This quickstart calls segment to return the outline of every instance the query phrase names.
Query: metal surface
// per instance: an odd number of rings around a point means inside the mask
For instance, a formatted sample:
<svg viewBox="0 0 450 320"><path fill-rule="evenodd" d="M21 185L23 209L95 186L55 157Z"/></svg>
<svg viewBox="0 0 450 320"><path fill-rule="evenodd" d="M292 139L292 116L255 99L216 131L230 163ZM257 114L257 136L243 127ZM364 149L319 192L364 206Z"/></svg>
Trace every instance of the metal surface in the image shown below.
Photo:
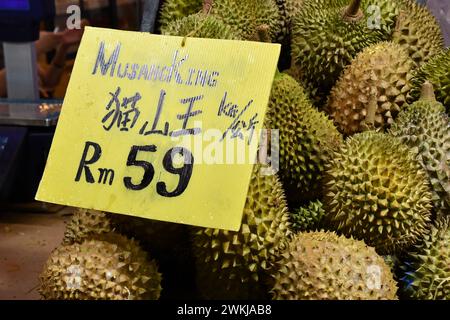
<svg viewBox="0 0 450 320"><path fill-rule="evenodd" d="M32 126L44 126L46 127L55 126L59 117L61 107L61 103L13 103L4 101L0 103L0 125Z"/></svg>
<svg viewBox="0 0 450 320"><path fill-rule="evenodd" d="M22 43L3 43L5 64L6 69L7 89L8 99L20 99L33 100L37 101L39 98L38 82L37 67L36 51L34 42Z"/></svg>
<svg viewBox="0 0 450 320"><path fill-rule="evenodd" d="M153 33L154 31L155 24L157 15L159 8L160 0L144 0L144 4L143 15L141 25L141 31L144 32L148 32Z"/></svg>

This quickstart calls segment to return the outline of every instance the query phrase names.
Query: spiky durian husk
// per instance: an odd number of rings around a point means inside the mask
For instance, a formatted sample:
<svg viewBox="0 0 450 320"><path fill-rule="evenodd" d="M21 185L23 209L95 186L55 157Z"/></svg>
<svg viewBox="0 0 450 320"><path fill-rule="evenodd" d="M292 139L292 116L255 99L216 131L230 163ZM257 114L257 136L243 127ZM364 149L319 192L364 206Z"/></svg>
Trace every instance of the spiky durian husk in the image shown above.
<svg viewBox="0 0 450 320"><path fill-rule="evenodd" d="M304 0L284 0L285 4L286 12L286 14L289 20L290 20L299 13L303 6L303 3L306 1Z"/></svg>
<svg viewBox="0 0 450 320"><path fill-rule="evenodd" d="M384 255L383 258L385 262L389 267L396 280L397 280L396 273L396 271L400 262L399 258L397 256L393 255Z"/></svg>
<svg viewBox="0 0 450 320"><path fill-rule="evenodd" d="M244 40L255 40L257 27L268 24L271 38L274 41L281 32L282 25L279 11L275 0L248 0L244 1L234 0L214 0L211 12L212 15L223 21L226 25L231 26L235 33L241 35Z"/></svg>
<svg viewBox="0 0 450 320"><path fill-rule="evenodd" d="M197 285L204 298L221 299L239 299L258 298L266 292L264 286L274 262L280 252L285 246L291 235L289 217L282 187L276 175L268 176L260 175L260 165L255 165L253 171L248 192L240 230L236 232L213 229L194 229L192 243L197 264Z"/></svg>
<svg viewBox="0 0 450 320"><path fill-rule="evenodd" d="M327 116L313 107L307 98L301 86L289 75L281 73L276 75L273 84L265 124L268 129L279 129L279 162L280 174L290 202L295 202L299 200L309 200L319 197L320 182L325 164L332 151L342 142L342 137ZM276 164L276 159L271 160Z"/></svg>
<svg viewBox="0 0 450 320"><path fill-rule="evenodd" d="M282 39L285 39L289 37L290 33L292 18L301 10L304 0L276 0L280 12L281 20Z"/></svg>
<svg viewBox="0 0 450 320"><path fill-rule="evenodd" d="M433 226L422 242L412 250L402 267L404 274L401 282L403 285L403 290L406 296L413 299L428 300L450 300L450 217L447 217L437 222L436 226Z"/></svg>
<svg viewBox="0 0 450 320"><path fill-rule="evenodd" d="M411 102L418 100L420 96L421 88L424 82L427 81L431 82L435 90L436 98L439 102L443 103L446 108L448 114L450 114L450 48L447 48L432 58L415 73L411 81L412 87L409 98Z"/></svg>
<svg viewBox="0 0 450 320"><path fill-rule="evenodd" d="M158 272L156 262L148 260L147 255L134 240L130 240L120 235L111 233L106 235L101 235L96 239L92 239L70 245L62 245L53 251L40 276L40 293L44 299L57 300L89 300L93 299L108 300L129 300L158 299L161 291L161 276Z"/></svg>
<svg viewBox="0 0 450 320"><path fill-rule="evenodd" d="M429 11L426 6L420 5L414 0L400 0L401 6L401 11L397 19L397 23L392 36L392 41L402 46L408 53L417 66L419 66L426 62L432 57L444 48L444 42L440 27L434 16Z"/></svg>
<svg viewBox="0 0 450 320"><path fill-rule="evenodd" d="M171 23L176 20L181 19L195 13L199 12L202 8L203 0L164 0L161 6L160 13L159 23L162 31Z"/></svg>
<svg viewBox="0 0 450 320"><path fill-rule="evenodd" d="M177 224L137 217L110 213L94 210L90 210L77 208L72 218L67 224L64 236L63 244L82 243L85 239L115 231L128 237L137 239L144 247L153 253L166 253L181 245L182 239L186 242L185 231L185 227L181 225Z"/></svg>
<svg viewBox="0 0 450 320"><path fill-rule="evenodd" d="M153 258L157 260L159 265L159 269L165 276L163 282L164 289L163 296L181 299L187 298L195 286L194 276L195 274L194 265L194 261L191 250L189 234L189 228L185 225L137 217L122 215L114 215L112 219L116 227L116 230L130 238L138 240L142 248L151 253Z"/></svg>
<svg viewBox="0 0 450 320"><path fill-rule="evenodd" d="M357 22L347 21L342 18L344 10L350 1L346 0L320 1L307 1L303 4L303 8L293 20L292 25L292 56L297 66L301 71L301 81L317 106L322 106L329 92L343 70L360 51L366 47L384 40L389 40L398 10L398 6L396 2L385 0L362 0L361 10L366 16ZM372 27L371 22L374 18L367 14L369 6L376 6L380 8L381 17L379 27Z"/></svg>
<svg viewBox="0 0 450 320"><path fill-rule="evenodd" d="M185 230L186 226L179 224L171 223L162 221L152 220L144 218L122 215L114 215L113 220L117 230L128 237L137 239L143 247L147 249L155 255L166 253L173 250L178 246L183 245L183 239L186 243Z"/></svg>
<svg viewBox="0 0 450 320"><path fill-rule="evenodd" d="M390 254L405 249L419 240L425 234L431 213L431 194L427 176L416 159L416 155L398 139L382 133L368 131L350 137L329 163L326 174L325 195L324 199L325 221L331 228L344 234L363 240L369 245L375 247L380 254Z"/></svg>
<svg viewBox="0 0 450 320"><path fill-rule="evenodd" d="M406 52L399 45L388 42L383 42L364 49L346 68L331 92L326 110L331 116L339 130L347 136L365 130L366 120L371 99L376 100L376 108L372 126L376 128L386 128L390 126L401 109L406 103L407 95L410 90L410 81L414 64Z"/></svg>
<svg viewBox="0 0 450 320"><path fill-rule="evenodd" d="M290 243L278 264L278 270L274 273L275 283L272 292L274 299L298 300L302 299L321 300L329 300L333 299L342 300L365 299L369 300L388 299L396 299L397 288L390 269L373 248L367 246L364 242L346 238L330 232L299 233Z"/></svg>
<svg viewBox="0 0 450 320"><path fill-rule="evenodd" d="M107 233L114 231L115 227L111 221L111 216L104 212L95 210L76 208L70 221L67 223L63 241L64 244L80 243L86 238L95 235Z"/></svg>
<svg viewBox="0 0 450 320"><path fill-rule="evenodd" d="M319 228L321 221L325 214L325 212L323 209L323 204L318 200L316 201L312 201L305 206L303 206L295 210L291 215L292 228L296 231L313 231Z"/></svg>
<svg viewBox="0 0 450 320"><path fill-rule="evenodd" d="M445 113L445 107L439 102L421 99L402 111L390 131L392 135L399 138L415 152L423 168L427 172L433 193L433 203L437 211L442 210L450 209L450 119Z"/></svg>
<svg viewBox="0 0 450 320"><path fill-rule="evenodd" d="M170 22L163 31L163 34L175 36L187 36L199 38L225 39L230 40L240 40L241 38L239 32L235 32L230 26L225 24L220 20L213 16L202 13L193 14L183 18Z"/></svg>

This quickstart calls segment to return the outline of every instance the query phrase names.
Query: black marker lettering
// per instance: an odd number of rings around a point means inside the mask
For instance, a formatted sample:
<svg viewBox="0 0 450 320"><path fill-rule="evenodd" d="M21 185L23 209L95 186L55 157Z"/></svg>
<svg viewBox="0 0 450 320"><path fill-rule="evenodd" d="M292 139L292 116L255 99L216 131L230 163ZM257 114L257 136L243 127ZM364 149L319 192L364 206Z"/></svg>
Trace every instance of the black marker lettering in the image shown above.
<svg viewBox="0 0 450 320"><path fill-rule="evenodd" d="M107 75L106 74L111 66L110 76L113 78L115 69L118 59L121 47L121 44L119 43L114 50L108 61L109 62L105 62L105 43L103 40L100 44L100 47L92 74L95 75L97 72L98 67L100 66L102 76L103 75Z"/></svg>
<svg viewBox="0 0 450 320"><path fill-rule="evenodd" d="M95 183L95 180L93 176L91 171L88 166L96 162L100 159L102 151L100 145L94 142L92 142L88 141L87 143L86 141L81 161L80 161L77 173L75 179L76 182L79 182L84 169L85 174L85 178L88 183ZM88 152L91 147L94 149L94 152L91 158L92 159L87 160L87 158Z"/></svg>

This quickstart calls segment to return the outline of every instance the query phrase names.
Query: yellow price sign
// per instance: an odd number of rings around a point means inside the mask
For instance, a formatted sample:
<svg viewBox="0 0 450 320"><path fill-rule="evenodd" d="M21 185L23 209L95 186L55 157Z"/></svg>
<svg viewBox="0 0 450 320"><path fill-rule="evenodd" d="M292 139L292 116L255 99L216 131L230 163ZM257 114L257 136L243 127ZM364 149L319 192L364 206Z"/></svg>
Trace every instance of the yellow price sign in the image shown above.
<svg viewBox="0 0 450 320"><path fill-rule="evenodd" d="M280 51L279 44L190 38L182 45L182 38L88 27L85 31L78 53L44 174L36 196L37 200L179 223L232 230L239 230L252 169L257 153L257 148Z"/></svg>

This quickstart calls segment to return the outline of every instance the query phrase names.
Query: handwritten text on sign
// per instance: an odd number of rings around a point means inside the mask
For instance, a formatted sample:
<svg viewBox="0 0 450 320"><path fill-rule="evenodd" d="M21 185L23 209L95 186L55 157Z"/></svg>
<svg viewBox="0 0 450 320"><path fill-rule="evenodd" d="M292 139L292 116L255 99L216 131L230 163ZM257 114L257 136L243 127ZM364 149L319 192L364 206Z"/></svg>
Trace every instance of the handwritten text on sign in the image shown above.
<svg viewBox="0 0 450 320"><path fill-rule="evenodd" d="M45 171L36 198L43 201L126 214L166 221L233 230L239 229L249 181L271 88L280 49L279 45L248 42L188 38L185 46L181 46L182 38L87 27L80 47Z"/></svg>

